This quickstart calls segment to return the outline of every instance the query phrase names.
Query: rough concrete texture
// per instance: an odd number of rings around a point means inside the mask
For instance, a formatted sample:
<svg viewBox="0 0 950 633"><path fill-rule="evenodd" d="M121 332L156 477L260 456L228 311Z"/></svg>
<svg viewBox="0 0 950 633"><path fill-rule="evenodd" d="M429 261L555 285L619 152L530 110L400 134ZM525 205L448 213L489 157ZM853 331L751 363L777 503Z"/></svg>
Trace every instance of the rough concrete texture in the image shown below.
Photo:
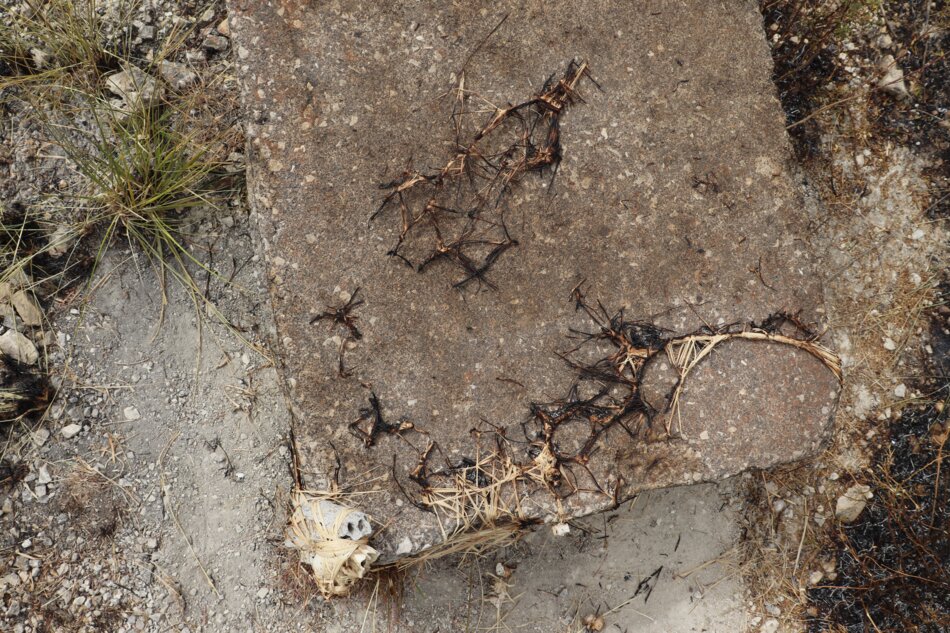
<svg viewBox="0 0 950 633"><path fill-rule="evenodd" d="M531 403L568 399L574 374L556 352L572 348L571 328L591 329L591 321L571 301L571 291L582 281L589 300L683 334L707 325L759 321L779 310L798 312L805 321L819 320L820 292L805 242L806 211L791 177L783 118L769 78L770 62L756 3L577 2L445 6L411 3L234 1L231 20L248 106L251 197L265 224L272 289L302 479L307 487L376 491L359 502L385 530L374 542L386 560L433 546L455 527L445 517L423 510L422 486L409 477L429 443L436 446L426 466L484 489L498 475L468 467L495 450L517 465L529 466L538 458L536 436L524 431ZM749 467L765 467L810 454L827 431L838 385L832 373L808 355L775 343L730 343L697 368L681 399L682 438L657 440L646 424L615 425L598 436L590 457L563 468L562 481L520 481L518 517L560 518L602 510L639 490L719 479ZM460 271L440 261L421 274L388 255L401 230L397 211L369 220L385 194L378 186L400 176L411 158L416 169L440 166L454 155L453 90L463 66L470 107L516 103L537 94L551 73L561 74L572 59L588 62L593 78L577 85L583 99L561 117L563 156L556 179L528 177L511 187L505 224L518 245L503 252L487 274L496 289L477 283L455 290ZM380 433L369 447L350 424L361 418L367 431L371 393L377 394L385 422L405 428L401 433ZM349 300L358 287L362 304L352 310L361 338L333 319L313 319ZM558 444L576 444L595 429L574 428ZM342 347L346 373L338 371Z"/></svg>

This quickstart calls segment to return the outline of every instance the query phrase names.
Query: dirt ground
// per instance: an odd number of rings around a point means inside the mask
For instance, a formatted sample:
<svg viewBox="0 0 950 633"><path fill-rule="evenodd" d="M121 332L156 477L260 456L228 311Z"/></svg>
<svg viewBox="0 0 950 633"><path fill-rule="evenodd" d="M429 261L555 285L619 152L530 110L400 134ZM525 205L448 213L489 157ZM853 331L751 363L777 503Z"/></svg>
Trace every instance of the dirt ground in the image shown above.
<svg viewBox="0 0 950 633"><path fill-rule="evenodd" d="M23 475L0 486L0 631L317 631L331 633L382 631L525 631L577 633L584 631L803 631L808 625L807 587L834 580L834 555L820 537L822 526L835 522L836 500L862 473L879 437L904 407L919 406L929 395L919 377L942 351L935 338L950 327L944 312L932 330L928 320L946 262L945 219L932 215L935 157L893 141L867 140L859 111L850 111L819 139L820 169L836 186L803 167L802 184L813 203L827 210L806 240L824 252L826 312L847 371L836 440L816 461L778 472L747 474L722 483L650 492L615 511L578 522L565 537L543 529L510 548L468 560L444 558L396 579L383 576L346 600L323 602L282 543L288 496L293 487L293 440L278 371L272 353L274 332L257 220L239 196L222 209L196 213L192 223L222 276L207 279L207 292L235 328L218 326L179 288L170 283L164 307L159 276L132 248L118 245L106 255L84 298L71 293L48 300L49 365L60 390L47 415L8 427L2 453ZM38 132L13 119L0 135L16 169L6 172L4 201L36 199L65 174L44 155ZM225 11L218 4L209 25L221 23Z"/></svg>

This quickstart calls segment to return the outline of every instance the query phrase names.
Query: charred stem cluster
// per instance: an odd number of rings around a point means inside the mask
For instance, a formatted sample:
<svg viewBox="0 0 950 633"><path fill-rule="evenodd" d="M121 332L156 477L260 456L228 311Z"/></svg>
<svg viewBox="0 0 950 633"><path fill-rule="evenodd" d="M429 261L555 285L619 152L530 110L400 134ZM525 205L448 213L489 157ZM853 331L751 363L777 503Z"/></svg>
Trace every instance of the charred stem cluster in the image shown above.
<svg viewBox="0 0 950 633"><path fill-rule="evenodd" d="M464 76L455 92L457 96L452 117L455 129L455 155L438 170L418 171L410 166L397 178L380 186L387 193L371 218L375 219L390 208L398 209L401 223L398 239L388 254L399 259L420 273L439 262L446 261L460 269L463 276L452 286L461 290L473 282L495 289L495 285L487 278L488 271L504 252L518 244L509 232L506 222L507 200L516 184L528 173L551 174L552 182L562 158L560 120L569 106L580 99L577 89L582 79L591 77L587 64L572 61L560 78L550 77L537 95L521 103L499 108L493 106L489 120L466 139L466 122L482 110L467 110L474 95L464 89Z"/></svg>
<svg viewBox="0 0 950 633"><path fill-rule="evenodd" d="M819 337L794 315L779 312L758 323L737 323L715 328L705 327L680 337L649 322L628 318L622 309L611 315L601 303L589 304L578 285L571 295L577 309L586 313L594 327L590 331L570 330L576 347L559 354L576 375L566 397L555 401L530 404L530 416L520 424L520 434L487 422L471 431L478 452L474 457L450 458L430 439L408 478L419 487L419 499L406 495L419 508L431 511L433 498L443 502L452 485L466 488L458 494L468 499L490 496L496 505L503 494L508 502L519 498L509 490L533 482L546 488L560 503L580 492L600 493L618 501L623 479L606 491L588 463L612 430L621 431L635 441L643 442L675 439L678 435L670 426L678 395L690 370L719 342L735 338L772 341L792 345L815 355L840 377L836 357L814 341ZM657 353L667 353L680 372L662 410L655 410L641 398L640 387L645 366ZM408 430L425 433L406 420L393 424L384 421L378 397L372 393L369 407L363 409L350 429L370 447L381 434L399 435ZM440 454L443 462L435 467L431 461ZM509 520L519 520L518 512L510 511ZM690 355L681 353L689 345ZM677 358L685 359L680 367Z"/></svg>
<svg viewBox="0 0 950 633"><path fill-rule="evenodd" d="M364 304L364 300L356 298L361 290L358 286L347 301L340 305L326 307L323 312L311 318L310 323L312 325L321 321L330 321L331 326L342 326L346 331L346 336L342 338L339 348L338 357L338 374L342 377L350 377L350 372L345 368L344 360L347 343L358 341L362 339L362 334L357 325L358 317L353 313L356 309Z"/></svg>

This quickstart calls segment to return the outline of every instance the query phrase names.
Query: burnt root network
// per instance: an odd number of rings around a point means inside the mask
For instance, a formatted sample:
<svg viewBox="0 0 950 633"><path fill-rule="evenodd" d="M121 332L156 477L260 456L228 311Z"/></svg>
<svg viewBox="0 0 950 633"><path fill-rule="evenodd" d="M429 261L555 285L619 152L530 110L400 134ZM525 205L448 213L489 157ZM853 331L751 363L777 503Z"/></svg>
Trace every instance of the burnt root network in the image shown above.
<svg viewBox="0 0 950 633"><path fill-rule="evenodd" d="M458 290L473 283L495 289L487 273L504 253L518 244L506 224L507 201L516 185L526 174L550 175L552 183L562 158L561 119L569 106L581 100L577 86L591 75L587 64L572 61L561 77L550 76L537 95L519 104L495 107L465 88L464 75L456 88L452 119L455 130L455 153L440 169L416 170L410 163L400 176L380 186L387 193L370 220L374 220L391 209L398 211L400 222L399 237L388 253L421 273L444 262L462 271L453 285ZM487 115L487 121L473 129L472 121Z"/></svg>
<svg viewBox="0 0 950 633"><path fill-rule="evenodd" d="M585 313L592 327L569 331L573 347L559 354L575 375L565 397L549 402L531 402L527 418L511 427L483 422L471 431L473 451L469 456L446 455L435 441L428 440L408 478L416 488L406 495L415 506L438 515L447 539L458 533L508 526L529 521L532 515L521 507L532 491L540 488L549 492L559 509L564 501L580 492L604 495L618 504L625 481L617 476L600 480L591 466L592 456L608 442L609 433L621 433L637 442L677 441L681 436L675 425L679 396L692 370L722 342L734 339L769 341L796 347L820 359L840 380L841 370L839 358L817 342L818 334L792 314L779 312L758 323L737 323L714 328L706 327L680 337L647 321L630 318L622 309L611 313L601 303L589 303L579 286L571 293L576 309ZM648 360L664 353L679 376L659 411L642 400L640 387ZM377 437L414 428L386 423L373 393L370 407L361 411L360 422L372 425L359 433L366 446L372 446Z"/></svg>

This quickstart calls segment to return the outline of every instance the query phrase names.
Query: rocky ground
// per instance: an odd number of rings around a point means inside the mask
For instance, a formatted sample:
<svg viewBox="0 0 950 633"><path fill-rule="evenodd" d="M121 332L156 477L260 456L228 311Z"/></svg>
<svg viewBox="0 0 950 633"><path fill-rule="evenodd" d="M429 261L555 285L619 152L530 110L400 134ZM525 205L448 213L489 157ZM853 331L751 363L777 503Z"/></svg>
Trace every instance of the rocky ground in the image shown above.
<svg viewBox="0 0 950 633"><path fill-rule="evenodd" d="M789 121L802 153L802 181L823 219L805 239L824 254L826 313L847 371L835 441L817 460L778 472L748 474L725 483L644 494L620 510L579 523L565 538L540 531L513 548L470 561L443 560L398 579L380 578L351 599L325 604L281 544L286 502L293 485L293 443L272 348L273 327L254 217L238 191L216 209L198 210L188 217L194 245L220 275L194 272L231 326L206 318L207 307L172 282L163 300L161 279L133 245L116 242L98 266L91 284L80 281L55 294L37 291L38 319L12 281L3 326L15 345L0 348L30 362L30 345L58 391L46 415L22 418L4 429L0 511L0 629L15 631L447 631L508 630L564 631L825 630L827 611L813 590L844 581L835 536L880 492L869 466L901 411L934 410L945 384L950 316L939 291L946 258L946 110L932 95L914 61L918 49L896 16L857 16L854 27L833 48L833 73ZM16 99L4 101L0 131L0 190L5 215L17 206L59 210L83 180ZM211 81L236 103L225 7L153 2L133 18L134 45L143 56L180 22L196 29L173 59L178 73L156 81ZM765 28L778 55L793 38L804 40L765 4ZM899 112L935 119L925 133L889 133ZM932 56L940 52L938 36L925 34Z"/></svg>

